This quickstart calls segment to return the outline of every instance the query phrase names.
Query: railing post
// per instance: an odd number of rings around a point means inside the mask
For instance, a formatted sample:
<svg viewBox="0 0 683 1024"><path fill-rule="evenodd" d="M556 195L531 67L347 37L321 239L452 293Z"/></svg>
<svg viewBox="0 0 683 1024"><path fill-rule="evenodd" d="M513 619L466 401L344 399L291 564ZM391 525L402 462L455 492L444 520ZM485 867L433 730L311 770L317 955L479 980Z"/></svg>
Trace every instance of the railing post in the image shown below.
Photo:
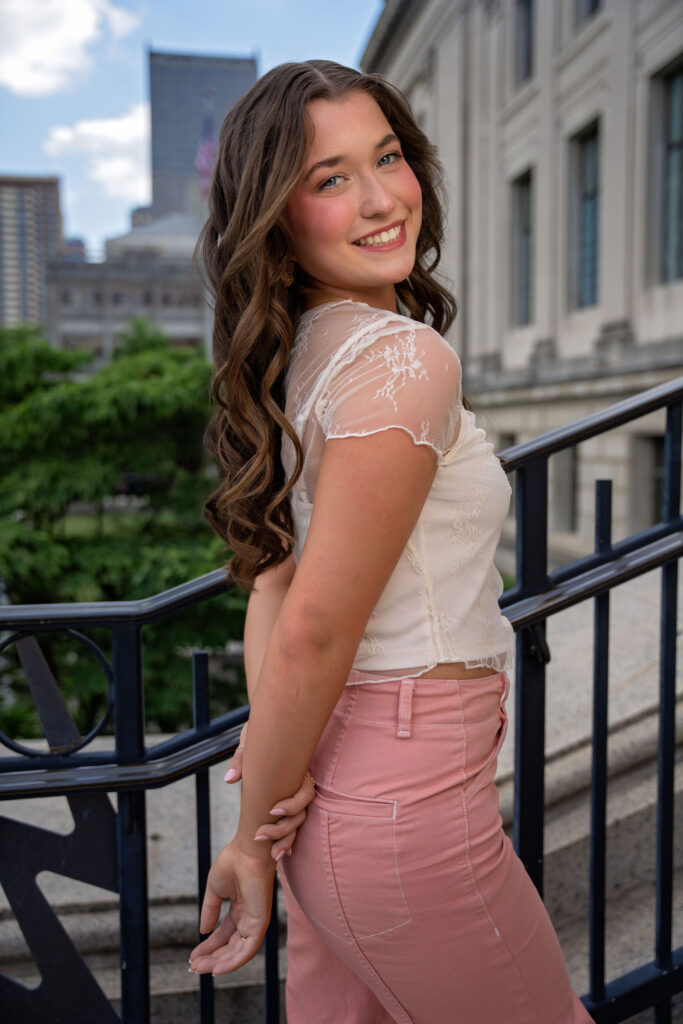
<svg viewBox="0 0 683 1024"><path fill-rule="evenodd" d="M265 939L265 962L264 1007L264 1018L265 1024L279 1024L280 1018L279 963L279 925L278 902L278 884L276 875L274 880L272 912Z"/></svg>
<svg viewBox="0 0 683 1024"><path fill-rule="evenodd" d="M590 857L590 891L589 914L590 948L590 997L596 1002L604 1000L605 994L606 808L607 780L608 695L609 637L609 619L610 597L608 591L596 597L594 604L593 716ZM602 553L611 547L611 506L612 486L610 480L597 480L596 484L595 551Z"/></svg>
<svg viewBox="0 0 683 1024"><path fill-rule="evenodd" d="M122 1024L148 1024L150 1013L149 980L149 947L146 836L146 804L144 791L123 791L118 794L117 837L120 914L121 1012ZM139 624L132 622L115 623L112 632L112 648L115 694L115 730L118 761L122 764L142 762L144 755L144 715Z"/></svg>
<svg viewBox="0 0 683 1024"><path fill-rule="evenodd" d="M676 560L663 565L661 594L660 673L660 705L658 761L657 838L656 867L656 965L663 970L669 970L673 967L672 954L673 849L676 687L677 600L678 566ZM672 521L679 516L680 496L682 405L668 407L665 443L665 473L662 517L665 522ZM655 1024L671 1024L671 1001L667 1000L655 1006Z"/></svg>
<svg viewBox="0 0 683 1024"><path fill-rule="evenodd" d="M543 891L544 764L545 752L545 665L550 657L546 641L545 621L519 631L516 641L516 706L514 820L513 831L515 849L541 896ZM517 469L517 559L518 584L522 598L547 589L547 457L539 455Z"/></svg>
<svg viewBox="0 0 683 1024"><path fill-rule="evenodd" d="M211 861L210 781L208 769L197 771L195 778L198 888L200 913ZM193 726L199 732L210 724L210 714L208 683L208 654L204 651L196 651L193 655ZM199 984L199 1016L200 1024L214 1024L215 1014L213 978L211 974L201 974Z"/></svg>

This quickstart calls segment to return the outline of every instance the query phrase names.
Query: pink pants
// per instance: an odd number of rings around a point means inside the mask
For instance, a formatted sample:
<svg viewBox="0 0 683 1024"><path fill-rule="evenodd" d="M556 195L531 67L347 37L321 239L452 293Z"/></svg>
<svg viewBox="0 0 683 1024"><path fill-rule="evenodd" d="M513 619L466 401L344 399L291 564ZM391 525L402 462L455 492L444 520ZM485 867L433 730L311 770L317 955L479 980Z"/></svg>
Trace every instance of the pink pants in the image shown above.
<svg viewBox="0 0 683 1024"><path fill-rule="evenodd" d="M318 792L298 833L292 854L280 864L288 916L287 1024L587 1024L591 1019L571 987L559 944L541 900L502 829L494 778L497 755L506 732L507 677L501 673L474 680L408 680L355 684L367 677L354 670L317 746L311 766Z"/></svg>

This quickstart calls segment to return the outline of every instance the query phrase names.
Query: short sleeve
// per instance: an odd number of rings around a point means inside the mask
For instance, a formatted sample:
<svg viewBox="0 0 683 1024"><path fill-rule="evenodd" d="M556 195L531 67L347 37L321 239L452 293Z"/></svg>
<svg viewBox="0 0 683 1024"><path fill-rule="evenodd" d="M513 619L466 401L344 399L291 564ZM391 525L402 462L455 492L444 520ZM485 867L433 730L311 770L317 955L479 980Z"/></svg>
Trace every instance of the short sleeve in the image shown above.
<svg viewBox="0 0 683 1024"><path fill-rule="evenodd" d="M390 328L361 337L330 370L315 405L315 414L326 439L368 435L396 427L405 430L416 444L430 445L440 458L452 444L461 409L461 367L457 355L437 332L425 325L406 326L393 324Z"/></svg>

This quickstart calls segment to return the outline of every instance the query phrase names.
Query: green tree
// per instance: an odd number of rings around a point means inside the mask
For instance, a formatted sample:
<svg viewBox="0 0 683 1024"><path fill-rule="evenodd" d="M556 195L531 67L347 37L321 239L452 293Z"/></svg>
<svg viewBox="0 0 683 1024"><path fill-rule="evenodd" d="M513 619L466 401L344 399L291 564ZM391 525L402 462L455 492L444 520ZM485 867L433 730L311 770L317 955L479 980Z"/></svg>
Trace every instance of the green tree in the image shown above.
<svg viewBox="0 0 683 1024"><path fill-rule="evenodd" d="M202 438L209 413L210 365L198 350L175 347L145 321L133 321L112 361L93 372L86 352L55 350L30 328L0 330L0 577L12 604L135 599L148 596L221 566L228 552L203 519L202 505L215 485L215 471L203 455ZM147 725L152 729L171 731L191 724L190 650L202 647L220 653L228 639L241 639L246 601L243 593L229 593L143 629L143 664ZM103 677L94 657L66 634L40 634L40 640L83 733L93 727L107 702ZM15 735L39 732L20 670L7 650L0 692L0 728ZM232 670L212 690L214 713L245 702L244 677ZM110 657L106 629L88 632Z"/></svg>

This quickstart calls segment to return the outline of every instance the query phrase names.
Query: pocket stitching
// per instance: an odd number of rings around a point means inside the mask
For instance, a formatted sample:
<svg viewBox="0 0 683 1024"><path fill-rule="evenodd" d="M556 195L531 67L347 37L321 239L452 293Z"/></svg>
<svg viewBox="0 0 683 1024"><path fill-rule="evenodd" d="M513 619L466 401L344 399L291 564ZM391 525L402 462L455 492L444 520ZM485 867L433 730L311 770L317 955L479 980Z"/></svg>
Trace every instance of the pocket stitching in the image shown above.
<svg viewBox="0 0 683 1024"><path fill-rule="evenodd" d="M392 823L392 839L394 876L403 905L406 918L397 924L372 932L357 933L354 929L342 904L333 864L332 843L329 828L330 818L335 812L319 807L319 812L325 815L327 827L325 829L328 864L334 881L331 886L334 896L334 902L338 913L341 917L347 930L353 941L360 941L381 935L398 929L412 922L412 915L407 902L399 868L396 829L396 809L397 801L388 800L384 801L380 798L366 798L353 795L355 799L393 804L393 817L375 818L370 820ZM368 816L344 814L343 817L351 820L368 821Z"/></svg>

